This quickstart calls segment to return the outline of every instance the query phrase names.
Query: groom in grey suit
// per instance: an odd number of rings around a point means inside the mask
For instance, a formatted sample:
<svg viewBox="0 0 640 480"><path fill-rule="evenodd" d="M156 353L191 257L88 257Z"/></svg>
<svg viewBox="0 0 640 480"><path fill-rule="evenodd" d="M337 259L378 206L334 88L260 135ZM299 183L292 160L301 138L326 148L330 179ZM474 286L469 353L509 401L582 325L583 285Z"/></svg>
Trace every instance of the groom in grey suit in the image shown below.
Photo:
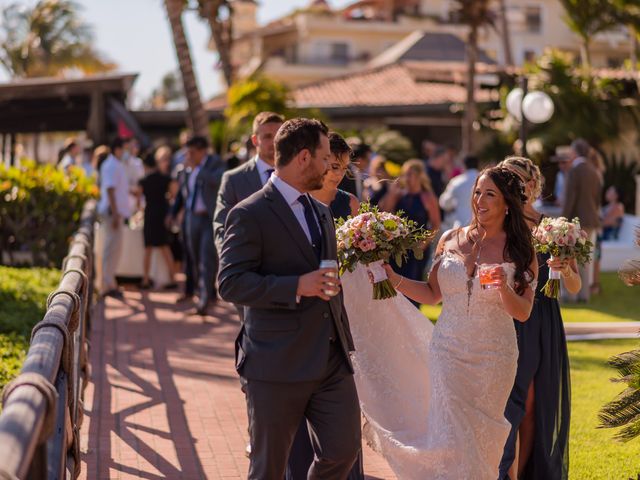
<svg viewBox="0 0 640 480"><path fill-rule="evenodd" d="M333 269L319 269L320 259L336 259L335 231L330 210L309 196L307 192L321 188L330 153L326 126L317 120L295 119L285 122L278 131L275 141L275 159L276 175L260 190L233 208L227 217L219 277L220 294L225 300L245 306L245 319L236 342L236 368L245 384L252 452L248 479L282 479L290 448L301 420L307 418L316 457L308 473L308 479L345 479L356 459L360 446L360 413L349 353L353 345L341 292L331 297L326 292L339 289L339 279L327 275Z"/></svg>

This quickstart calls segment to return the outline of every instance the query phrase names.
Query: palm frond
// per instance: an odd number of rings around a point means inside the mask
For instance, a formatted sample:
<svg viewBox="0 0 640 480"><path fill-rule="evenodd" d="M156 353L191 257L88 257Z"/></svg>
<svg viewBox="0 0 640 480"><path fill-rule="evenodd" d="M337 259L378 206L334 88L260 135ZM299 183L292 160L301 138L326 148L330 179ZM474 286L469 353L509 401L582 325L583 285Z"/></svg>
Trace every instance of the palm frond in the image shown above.
<svg viewBox="0 0 640 480"><path fill-rule="evenodd" d="M615 399L604 406L598 415L600 422L599 428L615 428L627 425L636 422L640 422L640 391L636 389L628 388Z"/></svg>

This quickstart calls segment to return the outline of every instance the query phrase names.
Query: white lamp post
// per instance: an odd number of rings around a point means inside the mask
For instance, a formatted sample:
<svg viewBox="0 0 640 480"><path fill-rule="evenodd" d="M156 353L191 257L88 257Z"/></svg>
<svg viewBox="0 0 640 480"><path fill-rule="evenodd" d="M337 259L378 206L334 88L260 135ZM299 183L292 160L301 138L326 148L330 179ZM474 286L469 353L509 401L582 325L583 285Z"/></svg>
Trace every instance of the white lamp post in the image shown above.
<svg viewBox="0 0 640 480"><path fill-rule="evenodd" d="M520 137L522 144L522 152L526 157L526 125L527 121L536 124L544 123L550 119L554 112L554 105L552 100L545 92L539 91L534 91L528 92L527 87L527 77L521 77L521 86L513 89L506 97L506 108L511 115L521 122Z"/></svg>

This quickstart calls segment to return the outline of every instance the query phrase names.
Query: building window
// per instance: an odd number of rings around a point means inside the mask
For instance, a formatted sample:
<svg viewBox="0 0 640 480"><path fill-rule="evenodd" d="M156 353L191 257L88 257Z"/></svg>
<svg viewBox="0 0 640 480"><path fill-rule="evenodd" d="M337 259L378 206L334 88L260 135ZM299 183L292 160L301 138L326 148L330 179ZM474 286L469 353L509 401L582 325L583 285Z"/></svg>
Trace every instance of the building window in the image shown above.
<svg viewBox="0 0 640 480"><path fill-rule="evenodd" d="M540 33L542 29L542 25L541 8L538 6L528 6L524 8L525 12L525 22L527 31L531 33Z"/></svg>
<svg viewBox="0 0 640 480"><path fill-rule="evenodd" d="M331 50L330 57L333 62L338 63L348 63L349 57L349 51L348 44L344 43L331 43Z"/></svg>

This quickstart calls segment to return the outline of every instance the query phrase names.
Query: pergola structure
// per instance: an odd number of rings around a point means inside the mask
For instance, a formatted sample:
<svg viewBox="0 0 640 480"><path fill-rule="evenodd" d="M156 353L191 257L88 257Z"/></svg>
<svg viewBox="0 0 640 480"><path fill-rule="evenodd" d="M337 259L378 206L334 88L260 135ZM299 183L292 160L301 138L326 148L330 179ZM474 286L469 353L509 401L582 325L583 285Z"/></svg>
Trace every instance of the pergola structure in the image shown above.
<svg viewBox="0 0 640 480"><path fill-rule="evenodd" d="M101 74L88 77L70 79L50 77L13 80L8 83L0 84L0 141L3 155L9 149L12 163L14 153L15 135L19 133L32 133L78 131L86 131L89 138L96 144L106 142L110 132L115 130L119 121L123 121L129 129L135 130L137 126L133 118L124 107L127 95L138 74Z"/></svg>

